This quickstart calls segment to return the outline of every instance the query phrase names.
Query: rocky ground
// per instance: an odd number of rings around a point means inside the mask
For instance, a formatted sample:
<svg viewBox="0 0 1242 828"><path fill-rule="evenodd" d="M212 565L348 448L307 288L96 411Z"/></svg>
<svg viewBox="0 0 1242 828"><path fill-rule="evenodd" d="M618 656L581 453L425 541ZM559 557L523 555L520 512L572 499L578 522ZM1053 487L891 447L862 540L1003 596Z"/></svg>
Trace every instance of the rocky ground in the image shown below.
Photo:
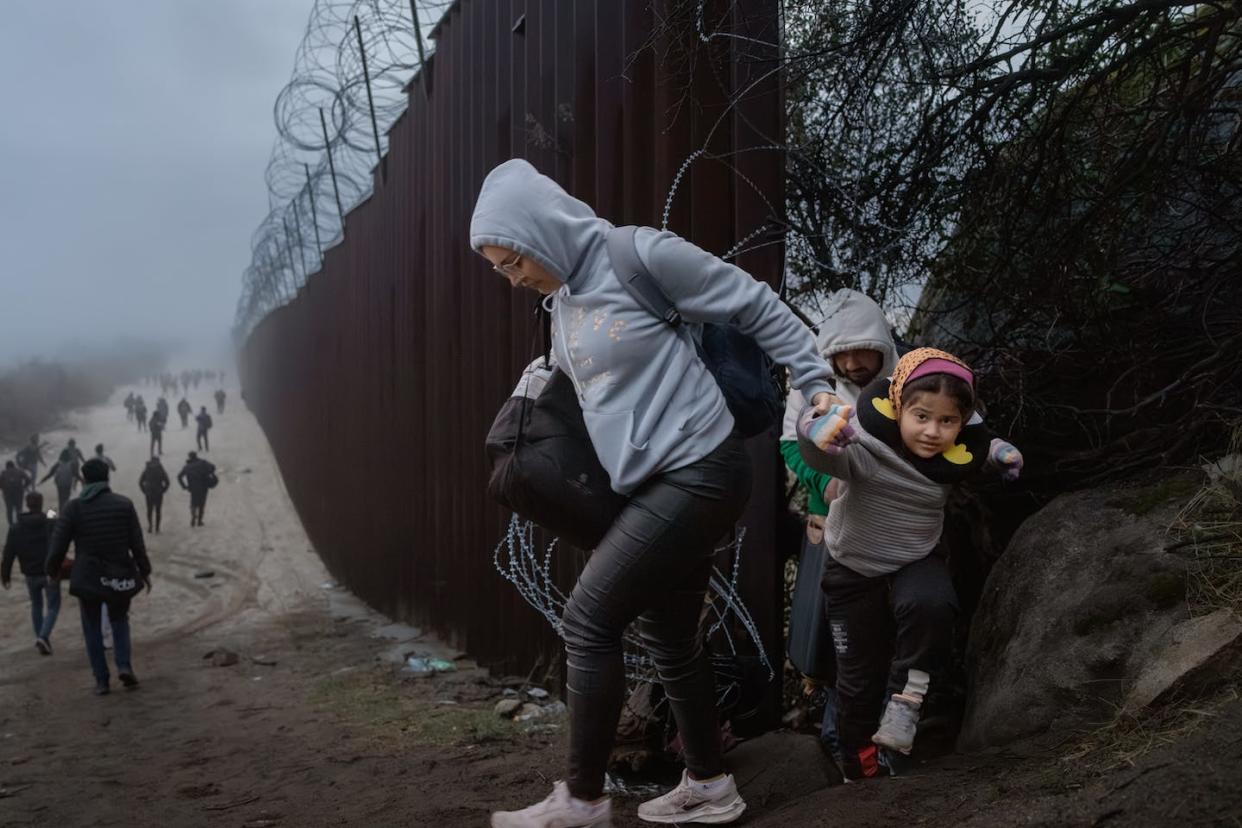
<svg viewBox="0 0 1242 828"><path fill-rule="evenodd" d="M155 590L134 603L135 664L142 688L96 699L80 640L76 602L66 597L52 658L40 657L33 649L21 581L0 599L0 826L469 826L486 825L488 811L541 799L563 766L564 720L555 710L522 723L496 716L497 702L530 700L520 681L488 676L429 636L374 615L330 581L303 534L260 430L247 412L234 405L216 420L211 457L223 481L210 497L205 528L190 530L187 498L174 490L168 499L164 534L151 537ZM786 732L741 744L729 757L751 809L744 823L757 826L1242 824L1242 700L1224 690L1187 712L998 751L938 758L899 778L828 788L828 772L814 738ZM135 498L146 444L117 405L81 414L72 431L84 447L102 440L120 467L114 488ZM166 466L175 474L194 438L174 424L166 440ZM402 667L409 654L446 659L455 669L427 678ZM634 826L638 794L618 794L616 826ZM48 435L57 447L69 434Z"/></svg>

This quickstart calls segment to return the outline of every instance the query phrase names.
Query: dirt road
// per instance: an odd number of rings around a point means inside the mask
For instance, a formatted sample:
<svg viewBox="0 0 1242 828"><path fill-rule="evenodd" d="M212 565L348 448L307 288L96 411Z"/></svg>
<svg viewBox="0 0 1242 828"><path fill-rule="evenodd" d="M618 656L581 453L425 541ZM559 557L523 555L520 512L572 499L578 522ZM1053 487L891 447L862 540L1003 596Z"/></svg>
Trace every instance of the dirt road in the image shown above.
<svg viewBox="0 0 1242 828"><path fill-rule="evenodd" d="M337 825L478 824L487 779L503 742L505 762L548 745L548 737L521 735L491 714L491 704L469 702L498 695L501 688L464 661L451 677L400 684L386 658L396 649L445 654L441 644L368 612L339 588L324 588L331 580L312 551L288 500L266 441L250 414L233 401L224 415L215 415L211 453L222 483L210 495L203 529L190 528L188 496L175 486L166 497L163 534L147 536L154 572L153 591L133 603L134 663L142 688L96 699L81 640L77 602L66 595L50 658L35 653L21 577L0 599L0 825L74 826ZM149 446L117 403L76 416L72 429L45 435L57 451L72 434L87 453L100 441L118 466L113 488L141 503L137 480ZM193 428L182 431L175 417L164 446L165 465L174 476L194 443ZM203 654L222 648L238 655L238 664L217 667ZM533 760L524 772L537 779Z"/></svg>
<svg viewBox="0 0 1242 828"><path fill-rule="evenodd" d="M507 687L429 637L371 613L331 582L303 533L263 436L249 413L232 402L212 433L212 459L222 480L210 497L203 529L190 529L188 497L177 488L167 497L163 535L149 536L155 591L135 600L132 617L139 689L96 699L83 650L76 601L66 596L51 658L35 653L20 576L0 602L0 826L241 826L249 828L324 826L483 826L494 807L525 805L544 795L564 764L564 722L555 718L520 727L495 716L492 709ZM1056 750L951 758L927 765L905 778L831 788L814 738L781 732L742 745L728 757L750 805L745 824L757 826L998 825L1092 825L1241 824L1242 701L1216 708L1213 723L1110 774L1091 773ZM85 450L102 440L119 467L114 488L140 501L136 483L148 446L117 404L80 415L72 432ZM402 676L397 667L410 652L454 658L458 669L431 679ZM165 439L166 467L174 475L193 445L193 432L174 425ZM635 795L615 798L618 828L638 826ZM224 648L237 657L219 667L203 655ZM47 435L58 449L70 433Z"/></svg>

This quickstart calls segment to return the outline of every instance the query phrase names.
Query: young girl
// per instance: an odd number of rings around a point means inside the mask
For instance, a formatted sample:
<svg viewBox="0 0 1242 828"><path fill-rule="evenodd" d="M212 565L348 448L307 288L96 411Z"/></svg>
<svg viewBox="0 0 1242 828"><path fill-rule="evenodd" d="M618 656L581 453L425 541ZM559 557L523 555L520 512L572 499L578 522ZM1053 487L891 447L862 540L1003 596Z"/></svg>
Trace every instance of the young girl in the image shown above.
<svg viewBox="0 0 1242 828"><path fill-rule="evenodd" d="M878 380L863 390L856 410L841 404L820 417L812 408L802 412L798 429L800 448L807 463L843 482L826 520L825 541L829 554L822 581L838 665L838 726L847 780L875 776L879 771L877 746L907 754L912 748L923 699L948 662L957 603L946 562L930 554L941 536L946 502L952 485L989 467L1011 480L1019 475L1023 457L1011 444L992 436L975 410L974 375L966 364L949 353L923 347L900 359L891 378Z"/></svg>

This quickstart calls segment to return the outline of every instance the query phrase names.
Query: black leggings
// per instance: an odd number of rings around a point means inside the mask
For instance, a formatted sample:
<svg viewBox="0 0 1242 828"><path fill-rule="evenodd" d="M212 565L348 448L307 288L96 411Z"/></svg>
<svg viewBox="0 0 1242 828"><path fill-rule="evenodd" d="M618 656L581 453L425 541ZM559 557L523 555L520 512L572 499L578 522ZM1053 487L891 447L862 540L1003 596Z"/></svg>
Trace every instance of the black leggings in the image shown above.
<svg viewBox="0 0 1242 828"><path fill-rule="evenodd" d="M740 440L731 437L704 459L686 467L661 474L645 483L632 497L591 556L568 600L563 618L567 654L570 733L568 788L574 797L590 800L600 797L624 698L625 682L622 635L636 618L640 635L656 667L684 744L687 769L695 778L706 778L723 772L713 674L699 635L699 623L717 542L735 525L751 492L750 461Z"/></svg>

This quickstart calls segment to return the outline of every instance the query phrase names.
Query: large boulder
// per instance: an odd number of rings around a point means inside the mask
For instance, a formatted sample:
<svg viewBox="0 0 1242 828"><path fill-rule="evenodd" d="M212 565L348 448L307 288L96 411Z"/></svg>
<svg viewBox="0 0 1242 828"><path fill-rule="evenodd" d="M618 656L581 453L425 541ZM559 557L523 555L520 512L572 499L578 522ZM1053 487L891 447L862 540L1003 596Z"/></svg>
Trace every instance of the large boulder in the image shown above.
<svg viewBox="0 0 1242 828"><path fill-rule="evenodd" d="M1171 550L1167 529L1177 510L1198 484L1174 479L1143 489L1108 488L1062 495L1024 523L990 574L972 624L967 661L971 689L959 747L973 749L1002 744L1033 734L1083 727L1108 721L1120 710L1152 704L1188 674L1203 672L1219 654L1236 651L1242 624L1229 610L1194 619L1187 605L1187 561Z"/></svg>

